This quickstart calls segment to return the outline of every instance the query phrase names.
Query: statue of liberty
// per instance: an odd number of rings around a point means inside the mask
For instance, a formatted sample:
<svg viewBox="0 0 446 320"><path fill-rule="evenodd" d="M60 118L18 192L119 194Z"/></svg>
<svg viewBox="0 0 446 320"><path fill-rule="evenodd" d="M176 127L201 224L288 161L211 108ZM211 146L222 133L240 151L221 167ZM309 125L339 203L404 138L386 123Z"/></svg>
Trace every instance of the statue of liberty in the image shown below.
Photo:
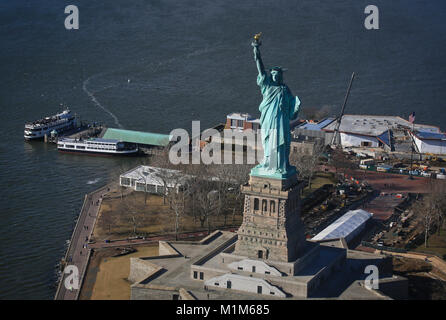
<svg viewBox="0 0 446 320"><path fill-rule="evenodd" d="M293 96L288 86L283 83L283 74L284 70L280 67L274 67L270 70L270 74L266 73L261 57L259 48L261 34L256 34L252 45L254 49L254 57L258 71L257 82L263 95L263 99L259 107L261 113L260 124L261 128L262 144L264 152L264 157L262 162L251 170L251 175L272 178L285 179L296 173L296 169L289 164L289 158L291 137L290 128L290 121L297 118L300 108L300 101L297 96Z"/></svg>

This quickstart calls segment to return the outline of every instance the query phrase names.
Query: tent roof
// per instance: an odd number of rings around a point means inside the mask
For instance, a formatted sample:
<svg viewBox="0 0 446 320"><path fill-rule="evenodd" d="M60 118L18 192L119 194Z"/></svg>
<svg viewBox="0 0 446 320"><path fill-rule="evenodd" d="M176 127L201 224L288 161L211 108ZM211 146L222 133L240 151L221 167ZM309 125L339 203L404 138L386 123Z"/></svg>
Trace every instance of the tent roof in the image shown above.
<svg viewBox="0 0 446 320"><path fill-rule="evenodd" d="M105 139L114 139L126 142L141 144L151 145L158 146L168 146L171 137L170 135L154 133L137 131L111 128L108 128L105 133L103 137Z"/></svg>
<svg viewBox="0 0 446 320"><path fill-rule="evenodd" d="M355 210L350 210L314 237L313 236L312 240L324 240L341 238L345 238L359 227L369 219L371 218L372 214L366 211L361 209Z"/></svg>

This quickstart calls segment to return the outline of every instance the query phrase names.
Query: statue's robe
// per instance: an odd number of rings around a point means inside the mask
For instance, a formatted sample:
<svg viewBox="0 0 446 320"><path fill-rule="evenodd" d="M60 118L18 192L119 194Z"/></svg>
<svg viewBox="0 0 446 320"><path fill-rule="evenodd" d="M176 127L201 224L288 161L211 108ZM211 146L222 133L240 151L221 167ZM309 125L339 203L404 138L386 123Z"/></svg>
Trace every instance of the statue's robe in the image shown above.
<svg viewBox="0 0 446 320"><path fill-rule="evenodd" d="M262 143L264 151L264 158L258 167L264 168L272 173L286 173L290 171L289 157L291 137L290 128L290 121L296 119L300 109L300 101L297 96L293 96L289 88L284 84L280 85L274 84L270 74L259 74L257 78L257 83L260 87L263 99L259 107L261 114L260 123L261 127Z"/></svg>

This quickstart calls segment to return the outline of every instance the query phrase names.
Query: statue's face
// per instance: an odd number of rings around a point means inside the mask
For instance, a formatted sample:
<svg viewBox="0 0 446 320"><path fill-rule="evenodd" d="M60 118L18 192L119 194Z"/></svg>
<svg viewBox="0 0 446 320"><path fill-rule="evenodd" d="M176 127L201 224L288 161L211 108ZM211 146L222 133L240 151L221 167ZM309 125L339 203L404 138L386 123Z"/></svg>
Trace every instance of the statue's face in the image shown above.
<svg viewBox="0 0 446 320"><path fill-rule="evenodd" d="M271 72L271 76L273 81L279 84L281 84L283 80L282 72L276 70L272 70Z"/></svg>

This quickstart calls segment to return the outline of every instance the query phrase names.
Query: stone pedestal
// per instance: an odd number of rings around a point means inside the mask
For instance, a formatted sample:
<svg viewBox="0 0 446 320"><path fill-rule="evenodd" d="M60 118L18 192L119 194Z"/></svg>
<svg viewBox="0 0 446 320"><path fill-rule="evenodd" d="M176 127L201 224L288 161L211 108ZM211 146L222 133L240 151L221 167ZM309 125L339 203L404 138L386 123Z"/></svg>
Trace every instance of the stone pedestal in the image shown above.
<svg viewBox="0 0 446 320"><path fill-rule="evenodd" d="M248 185L242 187L242 191L245 195L243 222L238 231L238 239L235 248L235 254L257 259L288 262L294 261L300 257L303 253L305 245L304 229L300 217L300 187L295 174L286 179L278 179L254 176L250 176L250 181Z"/></svg>

